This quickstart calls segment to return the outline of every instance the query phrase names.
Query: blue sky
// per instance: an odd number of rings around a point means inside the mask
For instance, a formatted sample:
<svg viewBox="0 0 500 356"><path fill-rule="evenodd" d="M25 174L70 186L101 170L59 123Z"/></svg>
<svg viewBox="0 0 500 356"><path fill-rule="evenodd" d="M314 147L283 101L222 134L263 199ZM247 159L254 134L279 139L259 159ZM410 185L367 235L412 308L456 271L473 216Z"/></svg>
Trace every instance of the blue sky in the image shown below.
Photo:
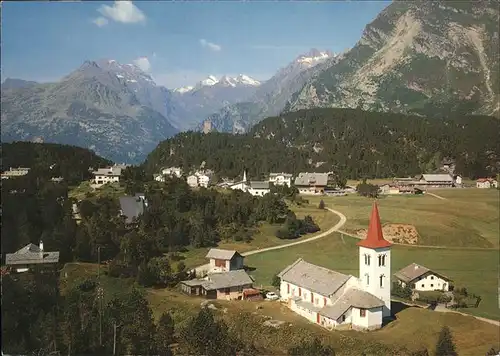
<svg viewBox="0 0 500 356"><path fill-rule="evenodd" d="M7 77L41 81L55 81L77 68L87 59L94 60L105 58L117 60L122 63L130 63L142 57L141 63L152 75L157 82L170 88L193 84L210 74L218 76L225 74L232 75L243 73L260 80L268 78L300 54L314 48L339 52L354 45L359 39L366 24L372 21L380 11L390 3L386 1L371 2L365 1L331 2L246 1L174 2L159 1L83 2L12 2L2 3L2 79Z"/></svg>

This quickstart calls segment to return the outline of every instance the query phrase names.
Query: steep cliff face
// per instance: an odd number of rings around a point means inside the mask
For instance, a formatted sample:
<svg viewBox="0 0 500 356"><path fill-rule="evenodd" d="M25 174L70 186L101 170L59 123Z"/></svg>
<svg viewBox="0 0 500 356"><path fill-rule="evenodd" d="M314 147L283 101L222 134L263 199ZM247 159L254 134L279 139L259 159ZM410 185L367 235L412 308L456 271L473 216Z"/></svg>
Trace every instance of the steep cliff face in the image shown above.
<svg viewBox="0 0 500 356"><path fill-rule="evenodd" d="M303 88L294 94L284 110L291 111L314 107L342 107L381 111L410 112L428 115L440 115L452 112L490 114L499 114L499 71L498 32L499 4L494 1L471 2L429 1L395 2L390 5L370 24L365 28L362 38L343 58L311 79Z"/></svg>

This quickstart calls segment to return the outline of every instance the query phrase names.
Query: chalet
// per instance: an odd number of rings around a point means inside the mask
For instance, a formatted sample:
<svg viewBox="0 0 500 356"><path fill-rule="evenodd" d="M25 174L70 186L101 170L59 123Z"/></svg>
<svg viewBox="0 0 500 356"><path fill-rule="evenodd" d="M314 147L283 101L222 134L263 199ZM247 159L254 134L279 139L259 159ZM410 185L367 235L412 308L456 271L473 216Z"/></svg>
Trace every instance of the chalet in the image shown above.
<svg viewBox="0 0 500 356"><path fill-rule="evenodd" d="M359 250L359 278L309 263L300 258L279 273L281 299L291 310L313 322L328 329L340 327L362 330L371 330L381 328L383 318L391 316L390 249L391 243L384 239L377 206L374 202L366 239L358 242Z"/></svg>
<svg viewBox="0 0 500 356"><path fill-rule="evenodd" d="M183 281L180 284L181 289L185 294L203 296L210 299L237 300L241 300L244 299L244 291L252 289L253 285L253 280L245 271L240 269L241 270L233 270L225 272L209 274L204 279L195 279Z"/></svg>
<svg viewBox="0 0 500 356"><path fill-rule="evenodd" d="M398 284L404 287L409 285L411 289L419 291L432 291L436 290L447 291L449 290L451 279L437 272L431 270L423 266L413 263L394 274Z"/></svg>
<svg viewBox="0 0 500 356"><path fill-rule="evenodd" d="M38 266L56 266L59 261L59 252L46 252L43 247L43 243L41 240L39 246L37 246L31 243L22 248L14 253L6 253L6 265L18 273L29 271L29 269Z"/></svg>
<svg viewBox="0 0 500 356"><path fill-rule="evenodd" d="M498 181L492 178L480 178L476 180L476 187L481 189L490 188L498 188Z"/></svg>
<svg viewBox="0 0 500 356"><path fill-rule="evenodd" d="M249 185L247 189L247 192L254 196L262 196L269 193L270 191L270 183L266 181L250 181Z"/></svg>
<svg viewBox="0 0 500 356"><path fill-rule="evenodd" d="M211 248L206 256L210 261L210 272L222 272L243 269L244 257L236 251L232 250L227 250Z"/></svg>
<svg viewBox="0 0 500 356"><path fill-rule="evenodd" d="M9 168L9 170L1 173L1 179L5 179L14 178L26 175L29 172L30 168L19 167L17 168Z"/></svg>
<svg viewBox="0 0 500 356"><path fill-rule="evenodd" d="M323 194L328 182L328 173L305 173L301 172L295 179L294 185L298 190L300 194L309 195L319 195Z"/></svg>
<svg viewBox="0 0 500 356"><path fill-rule="evenodd" d="M285 185L289 187L292 185L292 174L286 173L270 173L268 178L269 182L277 186L281 186Z"/></svg>
<svg viewBox="0 0 500 356"><path fill-rule="evenodd" d="M203 187L207 188L211 180L211 173L207 172L200 172L198 171L193 174L187 177L187 182L190 187Z"/></svg>
<svg viewBox="0 0 500 356"><path fill-rule="evenodd" d="M433 188L438 188L453 187L454 185L454 181L452 176L448 174L423 174L422 177L423 181L426 183L426 187Z"/></svg>
<svg viewBox="0 0 500 356"><path fill-rule="evenodd" d="M120 216L125 217L125 221L128 225L134 222L134 220L144 213L145 208L148 204L143 193L138 193L134 196L123 196L119 198L120 208Z"/></svg>
<svg viewBox="0 0 500 356"><path fill-rule="evenodd" d="M400 186L393 184L386 184L379 187L379 192L382 194L392 195L409 194L421 194L423 193L422 189L406 186Z"/></svg>
<svg viewBox="0 0 500 356"><path fill-rule="evenodd" d="M96 171L92 172L94 176L94 184L99 185L99 186L105 184L110 183L119 182L121 174L122 174L122 167L120 166L110 166L112 167L100 168Z"/></svg>

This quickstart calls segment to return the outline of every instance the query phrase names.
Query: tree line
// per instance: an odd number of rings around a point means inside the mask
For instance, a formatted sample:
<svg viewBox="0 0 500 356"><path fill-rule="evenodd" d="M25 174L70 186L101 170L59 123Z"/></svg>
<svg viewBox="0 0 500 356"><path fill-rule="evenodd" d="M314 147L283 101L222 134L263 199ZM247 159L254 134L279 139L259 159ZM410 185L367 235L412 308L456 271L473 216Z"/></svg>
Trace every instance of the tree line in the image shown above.
<svg viewBox="0 0 500 356"><path fill-rule="evenodd" d="M222 176L237 177L247 168L250 179L262 179L270 172L286 172L296 174L300 172L340 172L348 179L379 178L416 175L425 172L434 172L440 168L441 160L445 158L455 159L456 171L464 177L474 178L496 174L500 166L500 144L497 138L500 122L495 117L481 116L456 116L438 119L379 112L367 112L356 109L313 109L293 112L266 119L255 126L248 134L236 135L215 132L207 134L196 132L183 132L163 142L145 159L144 168L148 174L158 173L162 167L181 166L186 172L203 164Z"/></svg>

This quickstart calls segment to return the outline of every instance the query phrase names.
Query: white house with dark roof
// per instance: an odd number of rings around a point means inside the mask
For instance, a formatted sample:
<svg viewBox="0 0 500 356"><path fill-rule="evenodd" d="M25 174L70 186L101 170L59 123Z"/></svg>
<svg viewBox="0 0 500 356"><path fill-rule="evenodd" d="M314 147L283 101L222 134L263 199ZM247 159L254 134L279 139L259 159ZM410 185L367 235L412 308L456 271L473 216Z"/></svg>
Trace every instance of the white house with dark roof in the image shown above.
<svg viewBox="0 0 500 356"><path fill-rule="evenodd" d="M398 284L404 287L409 286L411 289L419 291L433 291L437 290L444 291L449 291L450 283L452 280L443 274L436 272L415 263L412 263L394 274Z"/></svg>
<svg viewBox="0 0 500 356"><path fill-rule="evenodd" d="M264 196L264 195L269 193L270 191L270 183L266 181L250 181L247 191L249 193L254 196Z"/></svg>
<svg viewBox="0 0 500 356"><path fill-rule="evenodd" d="M9 170L1 173L1 179L6 179L18 177L23 176L29 173L30 168L19 167L17 168L9 168Z"/></svg>
<svg viewBox="0 0 500 356"><path fill-rule="evenodd" d="M228 250L211 248L205 257L210 260L209 264L210 268L207 272L211 273L218 272L223 272L235 270L243 269L244 263L244 257L235 250Z"/></svg>
<svg viewBox="0 0 500 356"><path fill-rule="evenodd" d="M31 243L22 248L14 253L6 253L6 265L11 267L15 271L19 273L28 271L32 267L36 265L39 266L45 266L53 264L57 264L59 261L59 252L55 251L51 252L44 251L43 244L41 240L39 246L37 246Z"/></svg>
<svg viewBox="0 0 500 356"><path fill-rule="evenodd" d="M309 320L326 328L331 329L342 326L360 330L371 330L380 328L384 317L391 317L391 305L390 242L386 241L383 236L376 202L373 207L368 232L366 239L359 242L359 277L348 275L309 263L300 258L277 275L281 279L280 288L281 301L286 302L290 309Z"/></svg>
<svg viewBox="0 0 500 356"><path fill-rule="evenodd" d="M122 166L115 166L117 165L109 167L96 169L98 170L91 173L94 175L94 184L99 185L99 186L104 184L111 183L119 182L121 174L122 174Z"/></svg>

